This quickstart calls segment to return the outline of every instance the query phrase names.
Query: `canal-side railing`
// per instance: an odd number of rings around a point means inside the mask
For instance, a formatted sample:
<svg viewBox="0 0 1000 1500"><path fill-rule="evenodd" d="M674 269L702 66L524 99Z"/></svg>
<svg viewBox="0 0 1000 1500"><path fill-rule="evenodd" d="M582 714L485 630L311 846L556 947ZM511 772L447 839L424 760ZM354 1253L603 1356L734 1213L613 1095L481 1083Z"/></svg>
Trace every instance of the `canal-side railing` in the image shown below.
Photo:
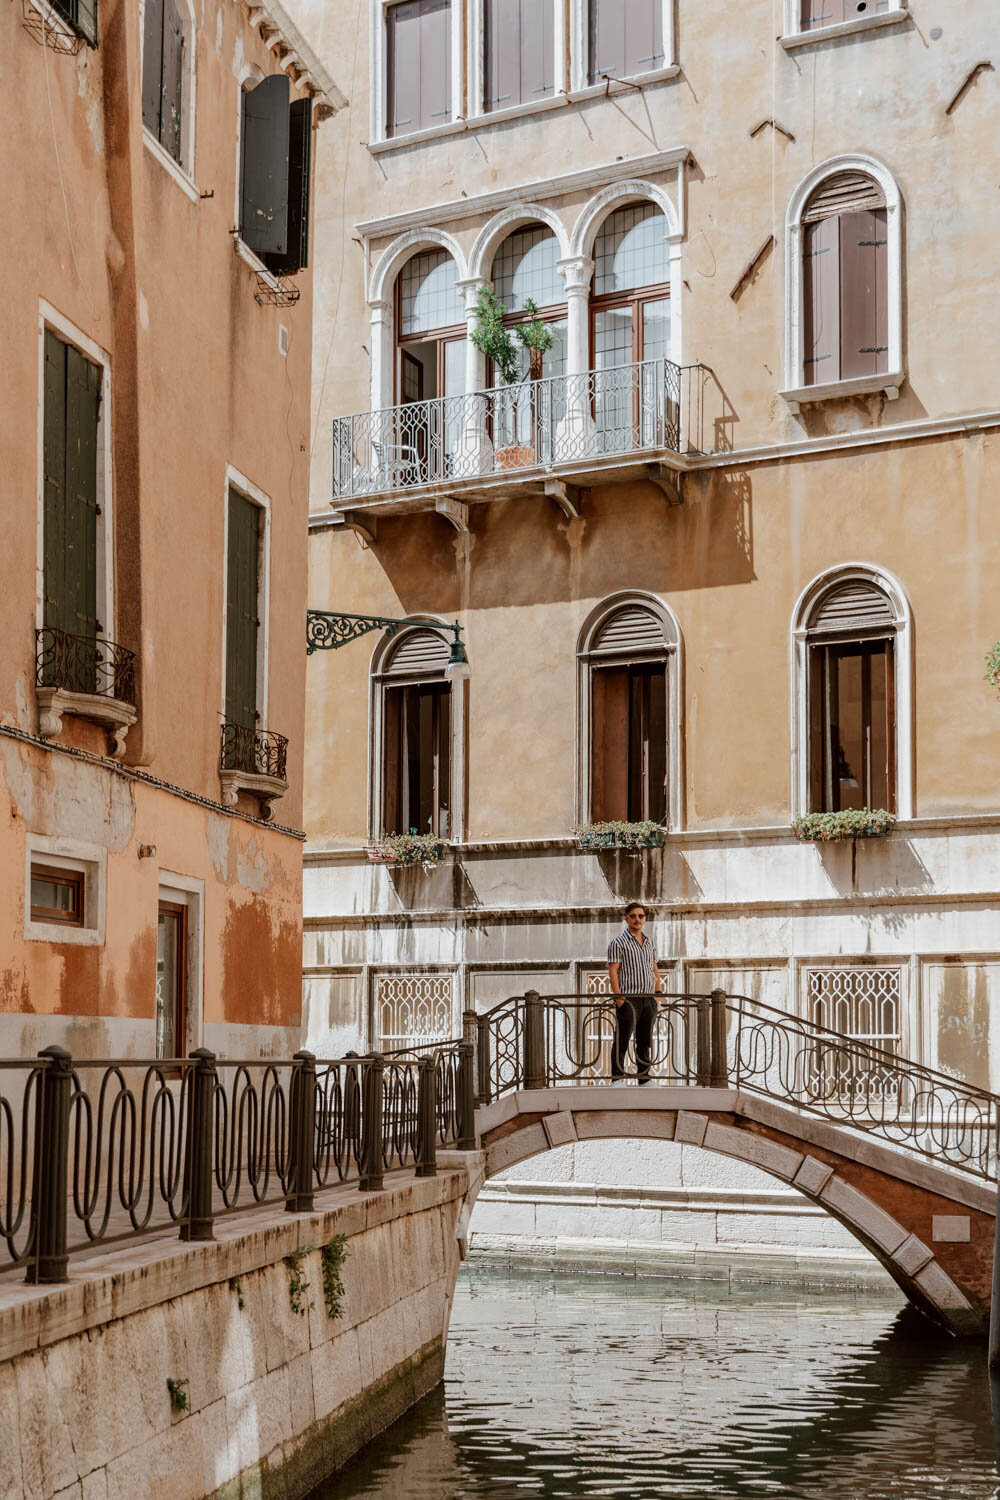
<svg viewBox="0 0 1000 1500"><path fill-rule="evenodd" d="M386 1172L410 1167L419 1176L434 1176L439 1146L471 1149L475 1144L473 1046L462 1039L388 1053L320 1060L306 1050L284 1060L220 1058L202 1048L185 1058L149 1060L82 1060L55 1045L27 1061L0 1060L0 1237L9 1267L25 1266L29 1282L64 1282L70 1256L97 1245L115 1245L173 1225L183 1240L211 1240L216 1219L267 1205L281 1205L289 1212L312 1212L316 1191L349 1182L371 1192L382 1189Z"/></svg>
<svg viewBox="0 0 1000 1500"><path fill-rule="evenodd" d="M543 996L533 991L504 1001L483 1014L466 1016L467 1036L475 1034L477 1104L486 1104L514 1090L625 1081L646 1073L649 1082L735 1089L767 1097L991 1181L997 1177L1000 1134L1000 1096L907 1059L871 1041L842 1033L746 997L716 990L711 993L662 995L651 1025L649 1058L637 1058L634 1039L624 1061L625 1079L613 1078L612 1063L617 1011L610 995ZM640 1007L627 999L623 1003L635 1031Z"/></svg>

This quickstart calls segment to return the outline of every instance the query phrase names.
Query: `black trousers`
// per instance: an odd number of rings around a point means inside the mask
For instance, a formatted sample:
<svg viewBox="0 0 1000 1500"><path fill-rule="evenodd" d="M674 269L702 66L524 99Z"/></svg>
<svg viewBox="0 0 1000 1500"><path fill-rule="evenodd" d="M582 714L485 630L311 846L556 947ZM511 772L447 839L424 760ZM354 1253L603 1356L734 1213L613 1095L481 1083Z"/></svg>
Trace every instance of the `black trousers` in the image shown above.
<svg viewBox="0 0 1000 1500"><path fill-rule="evenodd" d="M649 1082L652 1047L652 1033L657 1010L657 1002L653 995L632 995L623 997L623 1004L616 1006L615 1023L615 1034L612 1048L611 1071L613 1079L625 1076L625 1059L634 1032L638 1080L640 1084Z"/></svg>

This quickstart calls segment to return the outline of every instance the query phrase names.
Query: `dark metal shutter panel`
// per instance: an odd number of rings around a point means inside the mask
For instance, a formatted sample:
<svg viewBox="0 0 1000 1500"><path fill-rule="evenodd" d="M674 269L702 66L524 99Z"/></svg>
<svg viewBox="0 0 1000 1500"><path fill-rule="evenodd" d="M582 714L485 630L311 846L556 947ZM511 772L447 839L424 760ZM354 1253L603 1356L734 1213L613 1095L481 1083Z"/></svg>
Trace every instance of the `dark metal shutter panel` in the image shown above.
<svg viewBox="0 0 1000 1500"><path fill-rule="evenodd" d="M410 630L392 651L384 671L386 676L405 676L442 674L449 663L450 652L448 642L434 630Z"/></svg>
<svg viewBox="0 0 1000 1500"><path fill-rule="evenodd" d="M144 19L142 89L142 102L143 124L156 138L160 139L160 118L163 60L163 22L164 0L146 0Z"/></svg>
<svg viewBox="0 0 1000 1500"><path fill-rule="evenodd" d="M255 728L257 703L256 696L258 625L257 575L259 540L259 509L236 491L230 491L227 578L226 719L246 728Z"/></svg>
<svg viewBox="0 0 1000 1500"><path fill-rule="evenodd" d="M284 254L287 250L289 127L289 79L284 73L266 77L252 90L244 93L243 116L240 234L247 246L259 254L267 252Z"/></svg>
<svg viewBox="0 0 1000 1500"><path fill-rule="evenodd" d="M71 0L75 12L73 19L78 30L92 48L98 48L98 0Z"/></svg>
<svg viewBox="0 0 1000 1500"><path fill-rule="evenodd" d="M162 54L163 61L162 96L159 139L166 150L177 162L181 161L184 29L172 0L163 0L163 31Z"/></svg>
<svg viewBox="0 0 1000 1500"><path fill-rule="evenodd" d="M629 767L628 762L629 673L627 667L595 668L591 674L591 816L593 821L625 820L628 816Z"/></svg>
<svg viewBox="0 0 1000 1500"><path fill-rule="evenodd" d="M600 629L591 649L596 652L621 654L664 650L666 645L660 620L651 611L641 606L627 606L613 613Z"/></svg>
<svg viewBox="0 0 1000 1500"><path fill-rule="evenodd" d="M66 346L66 611L69 628L73 633L94 640L97 634L97 435L100 383L100 370L71 346Z"/></svg>
<svg viewBox="0 0 1000 1500"><path fill-rule="evenodd" d="M894 624L894 615L890 601L882 591L872 584L862 581L853 581L836 587L824 596L810 623L810 629L842 633L857 630L890 627Z"/></svg>
<svg viewBox="0 0 1000 1500"><path fill-rule="evenodd" d="M625 43L624 14L620 0L590 0L590 61L589 82L598 82L604 73L618 78L625 75Z"/></svg>
<svg viewBox="0 0 1000 1500"><path fill-rule="evenodd" d="M310 200L312 125L312 99L295 100L290 106L289 125L288 251L284 256L265 253L262 258L269 268L279 274L293 274L308 265L309 210Z"/></svg>
<svg viewBox="0 0 1000 1500"><path fill-rule="evenodd" d="M623 0L624 22L624 67L626 76L640 75L663 66L662 5L661 0Z"/></svg>
<svg viewBox="0 0 1000 1500"><path fill-rule="evenodd" d="M803 377L805 385L825 384L840 379L840 320L839 299L840 277L839 262L840 244L837 218L829 218L805 226L803 237Z"/></svg>
<svg viewBox="0 0 1000 1500"><path fill-rule="evenodd" d="M420 85L419 128L429 128L447 123L450 119L451 27L450 0L422 0L420 19Z"/></svg>
<svg viewBox="0 0 1000 1500"><path fill-rule="evenodd" d="M66 399L65 384L66 346L46 329L44 341L43 478L44 626L72 630L72 625L66 618L65 558L65 519Z"/></svg>
<svg viewBox="0 0 1000 1500"><path fill-rule="evenodd" d="M840 241L841 378L847 379L882 373L887 369L886 210L860 210L839 216Z"/></svg>
<svg viewBox="0 0 1000 1500"><path fill-rule="evenodd" d="M387 99L386 130L389 137L420 129L421 68L420 42L421 28L421 0L412 1L391 7L387 14Z"/></svg>
<svg viewBox="0 0 1000 1500"><path fill-rule="evenodd" d="M812 223L832 215L864 209L872 210L885 207L885 199L881 189L875 181L863 172L847 171L835 174L821 183L808 200L802 215L803 224Z"/></svg>

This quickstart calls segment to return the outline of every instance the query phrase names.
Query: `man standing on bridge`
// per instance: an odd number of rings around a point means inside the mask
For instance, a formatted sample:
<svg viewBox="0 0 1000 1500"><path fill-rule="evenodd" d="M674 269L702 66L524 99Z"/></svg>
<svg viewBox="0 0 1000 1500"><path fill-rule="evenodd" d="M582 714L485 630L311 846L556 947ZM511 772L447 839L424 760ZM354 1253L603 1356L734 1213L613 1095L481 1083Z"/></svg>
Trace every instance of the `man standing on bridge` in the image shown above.
<svg viewBox="0 0 1000 1500"><path fill-rule="evenodd" d="M625 929L609 943L608 956L610 983L616 1006L616 1021L612 1052L611 1071L613 1080L625 1077L624 1061L634 1029L638 1079L639 1085L649 1083L653 1027L658 1007L657 994L664 988L652 942L644 933L647 912L641 902L634 901L625 910Z"/></svg>

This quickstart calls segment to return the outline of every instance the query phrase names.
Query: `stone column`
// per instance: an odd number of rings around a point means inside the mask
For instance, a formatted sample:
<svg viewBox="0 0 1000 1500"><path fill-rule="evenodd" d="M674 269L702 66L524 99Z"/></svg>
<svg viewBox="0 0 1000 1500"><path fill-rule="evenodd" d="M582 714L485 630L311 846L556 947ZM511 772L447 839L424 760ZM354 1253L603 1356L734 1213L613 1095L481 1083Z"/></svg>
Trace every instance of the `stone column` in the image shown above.
<svg viewBox="0 0 1000 1500"><path fill-rule="evenodd" d="M596 441L588 376L590 368L589 303L594 266L594 260L587 256L573 256L558 261L557 265L564 279L567 303L567 373L565 379L565 407L556 425L553 458L557 460L584 456L595 451Z"/></svg>
<svg viewBox="0 0 1000 1500"><path fill-rule="evenodd" d="M391 301L376 300L369 303L371 364L370 410L366 433L363 418L354 434L354 456L357 467L371 477L371 482L378 486L382 479L388 480L388 471L392 464L392 419L387 410L393 403L394 369L393 310Z"/></svg>
<svg viewBox="0 0 1000 1500"><path fill-rule="evenodd" d="M476 276L458 280L457 287L464 296L467 330L466 345L465 407L460 452L452 458L464 476L492 473L493 451L488 432L488 397L484 394L486 383L486 357L473 343L471 335L477 326L475 311L479 290L488 283L485 278Z"/></svg>

